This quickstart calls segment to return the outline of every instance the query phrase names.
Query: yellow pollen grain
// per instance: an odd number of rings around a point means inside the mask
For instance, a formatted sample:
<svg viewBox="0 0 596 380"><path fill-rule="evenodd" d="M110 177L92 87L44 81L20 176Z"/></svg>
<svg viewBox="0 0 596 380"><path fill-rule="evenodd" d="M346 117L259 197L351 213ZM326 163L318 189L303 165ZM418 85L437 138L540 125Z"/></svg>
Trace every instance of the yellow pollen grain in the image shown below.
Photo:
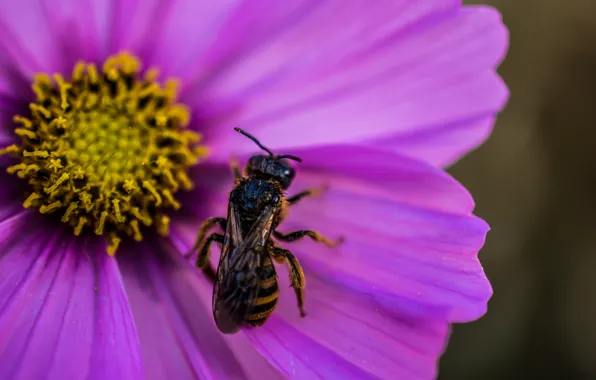
<svg viewBox="0 0 596 380"><path fill-rule="evenodd" d="M159 84L159 70L151 67L142 74L141 60L128 53L122 53L105 59L100 71L93 63L79 62L74 66L70 77L58 74L50 75L43 73L35 75L32 85L35 99L29 106L29 115L14 115L15 133L22 142L0 149L0 154L11 155L20 161L7 168L7 172L23 179L31 188L30 194L23 203L24 208L37 208L41 214L59 213L62 222L70 225L75 236L90 232L106 237L108 254L114 256L124 237L139 241L143 238L142 228L154 228L159 235L168 236L170 219L164 212L182 207L176 196L177 191L191 189L193 184L187 173L189 168L207 155L207 149L199 144L202 136L184 128L190 123L189 107L176 102L180 83L175 80L167 80Z"/></svg>

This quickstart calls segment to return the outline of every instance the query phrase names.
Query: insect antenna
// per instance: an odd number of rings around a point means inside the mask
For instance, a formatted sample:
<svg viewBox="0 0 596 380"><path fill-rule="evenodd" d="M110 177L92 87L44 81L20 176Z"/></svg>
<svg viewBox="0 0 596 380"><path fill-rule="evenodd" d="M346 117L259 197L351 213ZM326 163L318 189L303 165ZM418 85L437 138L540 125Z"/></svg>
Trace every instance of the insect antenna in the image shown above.
<svg viewBox="0 0 596 380"><path fill-rule="evenodd" d="M284 159L285 158L293 160L298 162L302 162L302 159L296 156L290 155L282 155L277 157L280 159Z"/></svg>
<svg viewBox="0 0 596 380"><path fill-rule="evenodd" d="M254 142L263 150L269 153L270 156L274 156L273 152L264 146L253 136L247 132L239 128L234 128L234 130L242 134L250 139Z"/></svg>

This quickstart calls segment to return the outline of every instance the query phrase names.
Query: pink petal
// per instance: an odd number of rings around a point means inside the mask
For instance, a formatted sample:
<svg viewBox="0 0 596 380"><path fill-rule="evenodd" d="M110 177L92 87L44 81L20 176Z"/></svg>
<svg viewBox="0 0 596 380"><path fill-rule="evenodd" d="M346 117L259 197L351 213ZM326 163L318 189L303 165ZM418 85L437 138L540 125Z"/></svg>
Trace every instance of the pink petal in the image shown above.
<svg viewBox="0 0 596 380"><path fill-rule="evenodd" d="M128 255L123 255L119 258L140 338L142 344L145 372L150 379L178 379L195 378L208 379L257 378L251 368L257 368L262 376L275 373L256 353L246 342L236 341L243 350L239 353L232 350L222 334L216 329L211 312L211 286L201 279L198 271L190 266L164 242L131 246ZM254 358L252 363L238 362L246 358Z"/></svg>
<svg viewBox="0 0 596 380"><path fill-rule="evenodd" d="M333 173L315 176L304 176L299 184L311 187L326 181L331 183L331 188L324 196L307 200L292 208L288 219L279 229L284 232L303 229L314 229L332 238L345 235L346 240L340 247L329 249L321 245L307 241L285 245L292 249L305 265L333 280L365 293L377 296L401 311L444 318L452 322L461 322L477 319L486 312L487 302L493 292L477 257L477 252L482 247L488 228L485 222L471 215L449 213L391 200L373 192L366 194L359 190L359 183L346 181L334 186Z"/></svg>
<svg viewBox="0 0 596 380"><path fill-rule="evenodd" d="M316 184L327 184L337 188L349 188L351 192L367 197L376 197L394 202L398 202L448 212L470 214L474 208L474 201L466 189L448 174L425 163L408 158L396 153L364 146L332 145L299 150L283 151L299 156L305 161L297 165L299 172L295 185L289 194L292 194L307 183Z"/></svg>
<svg viewBox="0 0 596 380"><path fill-rule="evenodd" d="M431 134L428 145L441 144L430 132L437 129L437 125L453 125L474 117L490 117L501 109L507 97L507 91L494 70L504 53L507 43L506 31L497 12L489 8L476 7L460 9L452 2L394 2L375 8L367 3L365 10L352 1L353 8L330 1L300 19L291 30L241 55L209 82L198 87L203 92L196 96L197 120L203 128L215 127L207 131L212 143L214 154L223 154L234 135L230 128L221 128L221 123L242 127L266 140L274 141L273 148L342 142L421 133ZM441 152L442 157L424 156L425 160L435 163L455 156L488 133L486 127L471 136L459 138L448 153ZM246 151L252 149L250 141L238 144L238 150ZM392 14L389 8L394 7L407 6L402 12ZM334 21L351 28L332 28ZM416 148L403 151L417 157ZM369 38L371 27L375 38ZM340 13L333 5L342 8ZM364 38L365 43L354 36Z"/></svg>
<svg viewBox="0 0 596 380"><path fill-rule="evenodd" d="M133 50L142 56L148 65L157 65L165 75L172 75L181 76L183 68L196 61L197 57L205 53L206 48L214 42L218 32L222 25L228 18L232 10L239 0L204 1L189 0L171 1L155 1L126 0L114 2L114 31L111 43L111 50L116 51L124 49ZM197 66L193 64L193 69L197 71Z"/></svg>
<svg viewBox="0 0 596 380"><path fill-rule="evenodd" d="M468 152L480 145L490 134L495 122L495 116L479 116L426 128L425 130L415 130L410 133L399 134L389 138L385 138L370 142L370 145L396 151L411 157L425 160L434 165L442 167L452 164Z"/></svg>
<svg viewBox="0 0 596 380"><path fill-rule="evenodd" d="M77 61L82 60L93 62L101 62L108 54L108 39L111 33L110 6L110 0L39 0L41 10L47 21L51 35L52 41L51 46L60 57L63 69L69 72ZM124 3L128 1L118 1Z"/></svg>
<svg viewBox="0 0 596 380"><path fill-rule="evenodd" d="M448 323L393 314L372 298L359 296L355 293L329 283L307 273L307 315L304 319L299 317L293 292L283 285L278 308L268 322L262 327L255 329L247 329L246 333L257 349L273 364L289 378L306 379L314 378L335 379L434 379L436 375L437 361L442 352L448 332ZM279 271L280 281L287 286L287 271Z"/></svg>
<svg viewBox="0 0 596 380"><path fill-rule="evenodd" d="M15 113L19 113L26 110L27 102L33 94L30 88L30 83L28 79L20 70L5 52L0 47L0 134L4 135L4 131L12 131L14 127L12 119Z"/></svg>
<svg viewBox="0 0 596 380"><path fill-rule="evenodd" d="M3 274L0 281L0 378L21 379L133 379L142 378L139 347L134 325L115 260L102 253L102 248L86 240L73 240L70 231L56 230L30 222L40 219L21 219L17 233L11 233L12 239L1 239L3 255L0 259ZM15 226L5 221L0 227L1 231Z"/></svg>
<svg viewBox="0 0 596 380"><path fill-rule="evenodd" d="M4 220L3 215L14 215L15 213L25 211L22 205L24 198L24 190L28 184L22 182L15 176L6 173L6 167L0 164L0 183L3 183L0 187L0 220ZM32 209L27 211L32 212Z"/></svg>
<svg viewBox="0 0 596 380"><path fill-rule="evenodd" d="M0 51L8 57L14 68L28 78L32 78L35 72L60 71L61 61L60 52L56 49L55 36L42 7L39 6L39 0L12 1L4 0L1 5L0 20Z"/></svg>

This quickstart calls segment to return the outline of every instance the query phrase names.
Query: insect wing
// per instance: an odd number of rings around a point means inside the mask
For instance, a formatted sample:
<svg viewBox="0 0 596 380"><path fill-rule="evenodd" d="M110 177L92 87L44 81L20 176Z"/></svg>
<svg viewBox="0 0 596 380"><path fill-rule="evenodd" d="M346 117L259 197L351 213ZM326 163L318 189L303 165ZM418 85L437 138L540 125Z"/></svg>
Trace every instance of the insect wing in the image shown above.
<svg viewBox="0 0 596 380"><path fill-rule="evenodd" d="M265 246L269 237L275 209L267 206L261 213L239 246L231 247L227 253L222 253L213 295L213 311L215 322L221 332L228 333L236 332L242 326L252 307L260 289L260 274L262 266L262 262L265 252Z"/></svg>

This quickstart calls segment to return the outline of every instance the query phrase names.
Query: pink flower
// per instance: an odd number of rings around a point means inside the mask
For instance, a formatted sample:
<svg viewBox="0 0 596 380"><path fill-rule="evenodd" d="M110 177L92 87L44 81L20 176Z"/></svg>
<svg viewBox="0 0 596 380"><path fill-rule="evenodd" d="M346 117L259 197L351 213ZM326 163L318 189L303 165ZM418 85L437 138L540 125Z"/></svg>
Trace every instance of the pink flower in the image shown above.
<svg viewBox="0 0 596 380"><path fill-rule="evenodd" d="M495 71L507 48L507 32L497 11L483 6L462 7L459 0L334 1L202 0L159 1L22 0L2 2L0 17L0 143L7 148L1 158L3 186L0 190L0 369L1 379L271 379L280 378L313 379L434 379L438 360L445 346L450 324L471 321L484 315L492 290L477 257L489 227L472 213L474 201L464 188L441 170L484 141L509 94ZM275 152L302 157L289 196L307 187L330 185L329 191L292 207L280 230L314 229L330 237L346 236L346 242L334 250L310 241L282 244L293 251L306 270L306 318L300 318L284 266L278 267L281 293L277 311L263 327L232 335L220 334L211 314L212 284L180 255L191 247L200 223L210 216L225 216L228 195L233 185L227 162L232 155L244 160L257 150L252 142L232 131L235 126L249 131ZM76 61L95 62L100 72L105 59L126 50L139 58L144 68L159 67L162 78L177 77L182 85L177 102L192 110L188 128L203 136L197 143L192 134L177 134L184 123L185 108L163 108L157 99L151 108L137 98L130 120L118 93L140 94L111 84L119 77L139 82L140 76L127 77L129 58L105 69L101 86L94 84L89 65L81 83L72 74ZM175 137L146 137L136 117L144 111L150 128L171 128ZM181 208L168 196L184 183L184 172L196 187L175 193ZM35 73L60 73L68 84L60 85L60 79L34 79ZM110 188L84 188L93 176ZM165 161L142 161L154 148ZM175 185L166 183L166 173L173 173ZM117 251L115 256L106 255L106 245ZM197 167L185 164L199 158ZM122 209L112 203L124 199ZM101 95L114 103L101 103ZM125 236L142 237L140 243ZM29 91L35 81L37 93Z"/></svg>

